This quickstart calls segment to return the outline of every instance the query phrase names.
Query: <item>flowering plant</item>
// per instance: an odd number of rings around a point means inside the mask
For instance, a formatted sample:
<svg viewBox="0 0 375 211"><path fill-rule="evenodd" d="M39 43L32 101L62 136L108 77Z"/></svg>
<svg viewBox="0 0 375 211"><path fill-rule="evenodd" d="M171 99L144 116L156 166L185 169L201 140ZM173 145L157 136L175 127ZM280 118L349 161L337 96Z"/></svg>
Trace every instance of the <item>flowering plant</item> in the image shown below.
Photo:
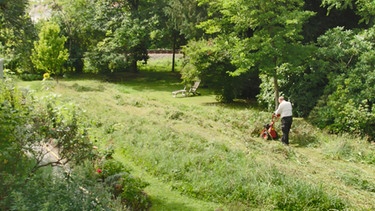
<svg viewBox="0 0 375 211"><path fill-rule="evenodd" d="M48 73L44 73L43 76L43 80L47 80L50 79L50 74Z"/></svg>

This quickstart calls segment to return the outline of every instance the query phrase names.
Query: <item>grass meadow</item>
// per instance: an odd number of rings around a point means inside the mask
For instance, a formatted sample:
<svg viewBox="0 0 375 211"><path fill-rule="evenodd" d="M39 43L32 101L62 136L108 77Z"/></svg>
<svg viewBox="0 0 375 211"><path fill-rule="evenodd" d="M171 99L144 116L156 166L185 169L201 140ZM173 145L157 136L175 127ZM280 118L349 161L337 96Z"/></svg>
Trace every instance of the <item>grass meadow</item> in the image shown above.
<svg viewBox="0 0 375 211"><path fill-rule="evenodd" d="M19 82L20 86L33 91L36 96L55 95L63 102L73 104L82 111L82 119L89 127L90 137L101 150L114 149L116 158L131 169L133 174L150 184L144 191L151 197L154 211L167 210L200 210L318 210L375 210L375 145L349 135L330 135L312 126L303 119L295 118L290 135L290 147L283 146L279 141L266 141L260 138L259 134L264 124L270 121L271 113L260 109L257 105L244 102L238 102L231 104L221 104L215 101L215 97L207 86L199 87L200 96L173 98L171 92L183 88L178 72L172 73L169 67L170 61L163 58L151 59L148 64L142 65L140 73L118 75L114 78L97 77L93 78L79 77L60 80L58 84L51 82L47 85L41 81ZM276 122L276 130L281 133L280 122ZM176 65L182 65L179 59Z"/></svg>

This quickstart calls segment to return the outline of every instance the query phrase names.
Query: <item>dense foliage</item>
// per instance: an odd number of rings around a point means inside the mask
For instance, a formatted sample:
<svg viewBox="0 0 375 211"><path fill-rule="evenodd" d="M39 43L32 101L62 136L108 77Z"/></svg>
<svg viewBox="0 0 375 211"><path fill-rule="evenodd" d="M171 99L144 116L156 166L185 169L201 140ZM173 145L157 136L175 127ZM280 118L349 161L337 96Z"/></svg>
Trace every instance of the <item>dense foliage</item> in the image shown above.
<svg viewBox="0 0 375 211"><path fill-rule="evenodd" d="M85 55L85 70L88 72L115 72L128 70L137 71L137 61L147 61L147 48L149 44L149 39L150 27L153 20L152 16L142 14L142 6L139 2L125 1L111 2L113 1L95 1L96 9L94 12L96 21L92 27L94 27L103 35L97 39L94 46L90 46L89 50Z"/></svg>
<svg viewBox="0 0 375 211"><path fill-rule="evenodd" d="M320 68L325 69L324 77L329 81L319 102L311 115L312 121L321 127L329 127L330 130L335 133L344 131L354 134L366 135L371 140L375 138L373 129L375 117L373 108L374 100L374 61L375 50L374 47L374 29L372 28L356 33L352 31L341 28L336 28L329 31L318 39L319 49L317 55L320 61Z"/></svg>
<svg viewBox="0 0 375 211"><path fill-rule="evenodd" d="M36 33L33 25L30 19L26 13L26 11L28 0L4 0L0 2L0 58L4 58L6 62L8 68L15 72L21 73L26 72L32 72L33 68L31 64L30 56L33 42L36 38Z"/></svg>

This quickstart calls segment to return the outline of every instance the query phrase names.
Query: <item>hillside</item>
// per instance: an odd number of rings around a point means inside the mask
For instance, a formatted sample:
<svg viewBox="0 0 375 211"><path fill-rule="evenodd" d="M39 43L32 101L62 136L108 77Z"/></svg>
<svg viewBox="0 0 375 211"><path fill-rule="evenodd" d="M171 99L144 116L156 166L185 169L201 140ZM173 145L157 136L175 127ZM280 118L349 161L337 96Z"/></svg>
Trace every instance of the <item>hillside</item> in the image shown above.
<svg viewBox="0 0 375 211"><path fill-rule="evenodd" d="M136 76L123 76L120 83L111 83L98 80L63 80L50 91L41 91L42 82L20 82L21 86L36 90L36 95L59 94L63 101L74 104L85 111L85 120L92 125L90 129L91 139L96 141L100 149L113 148L117 159L123 162L132 169L135 175L150 183L145 191L152 198L153 204L152 210L276 210L282 209L291 210L301 209L310 210L344 209L357 210L375 210L375 146L365 141L347 136L337 136L329 135L313 127L303 120L296 118L292 126L290 146L286 147L276 141L265 141L258 137L263 124L270 122L270 113L258 110L255 105L238 103L230 105L219 104L209 90L203 87L199 89L201 96L173 98L170 92L182 88L177 75L169 73L142 72ZM275 127L280 131L278 122Z"/></svg>

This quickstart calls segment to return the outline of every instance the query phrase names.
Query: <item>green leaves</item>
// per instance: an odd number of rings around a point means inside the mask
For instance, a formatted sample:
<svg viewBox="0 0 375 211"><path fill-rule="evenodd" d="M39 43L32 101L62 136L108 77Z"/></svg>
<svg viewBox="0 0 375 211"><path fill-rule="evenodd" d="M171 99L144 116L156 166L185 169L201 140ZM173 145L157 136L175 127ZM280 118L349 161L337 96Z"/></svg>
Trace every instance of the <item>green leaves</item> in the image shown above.
<svg viewBox="0 0 375 211"><path fill-rule="evenodd" d="M39 34L39 40L34 43L34 47L31 58L34 65L39 69L45 72L53 74L57 76L64 72L63 65L67 60L69 56L68 50L64 48L65 41L66 43L67 38L63 36L60 36L60 30L59 26L55 23L51 22L44 22L41 30Z"/></svg>
<svg viewBox="0 0 375 211"><path fill-rule="evenodd" d="M310 116L313 122L334 132L340 133L345 132L362 136L366 136L370 140L374 139L375 134L372 129L375 119L373 106L375 102L374 87L375 87L374 72L375 48L373 41L375 37L373 28L357 33L353 31L340 28L336 28L329 31L318 39L320 46L318 53L319 58L321 61L320 66L326 70L326 76L328 80L328 86L325 88L323 97L324 101L321 101ZM322 119L328 109L330 114Z"/></svg>
<svg viewBox="0 0 375 211"><path fill-rule="evenodd" d="M215 66L218 79L222 83L229 79L234 81L243 80L250 80L251 75L258 74L258 70L264 77L264 82L269 86L267 77L272 78L273 82L272 85L275 95L277 96L280 88L278 84L285 75L293 75L289 71L303 71L303 65L311 51L301 43L303 36L301 35L303 26L306 22L315 13L303 10L304 1L300 0L286 1L282 0L276 1L269 1L257 0L253 1L237 0L232 1L226 0L216 0L214 1L199 1L200 5L208 6L208 20L202 22L198 25L213 39L209 41L214 43L214 48L219 49L215 55L225 55L225 60L204 60L207 65L207 61L211 64L204 66ZM289 65L288 71L280 71L285 64ZM236 90L235 86L228 83L228 89ZM224 62L227 67L226 71L220 70ZM199 70L202 66L196 62L194 64ZM202 70L201 77L204 78L205 71ZM272 103L272 98L266 101ZM207 48L203 44L202 49Z"/></svg>
<svg viewBox="0 0 375 211"><path fill-rule="evenodd" d="M3 0L0 4L0 58L4 58L5 62L6 68L12 69L13 72L32 72L32 66L29 58L30 56L32 45L31 40L35 38L35 32L29 16L28 16L26 11L28 4L28 0Z"/></svg>
<svg viewBox="0 0 375 211"><path fill-rule="evenodd" d="M94 12L95 21L90 23L98 32L99 36L93 37L92 42L89 47L88 51L84 53L84 71L97 73L100 72L105 73L125 71L138 71L137 66L137 61L147 61L147 48L150 43L150 37L152 26L155 22L154 18L148 14L138 10L142 5L140 1L129 1L117 2L116 6L113 6L113 1L97 1Z"/></svg>

